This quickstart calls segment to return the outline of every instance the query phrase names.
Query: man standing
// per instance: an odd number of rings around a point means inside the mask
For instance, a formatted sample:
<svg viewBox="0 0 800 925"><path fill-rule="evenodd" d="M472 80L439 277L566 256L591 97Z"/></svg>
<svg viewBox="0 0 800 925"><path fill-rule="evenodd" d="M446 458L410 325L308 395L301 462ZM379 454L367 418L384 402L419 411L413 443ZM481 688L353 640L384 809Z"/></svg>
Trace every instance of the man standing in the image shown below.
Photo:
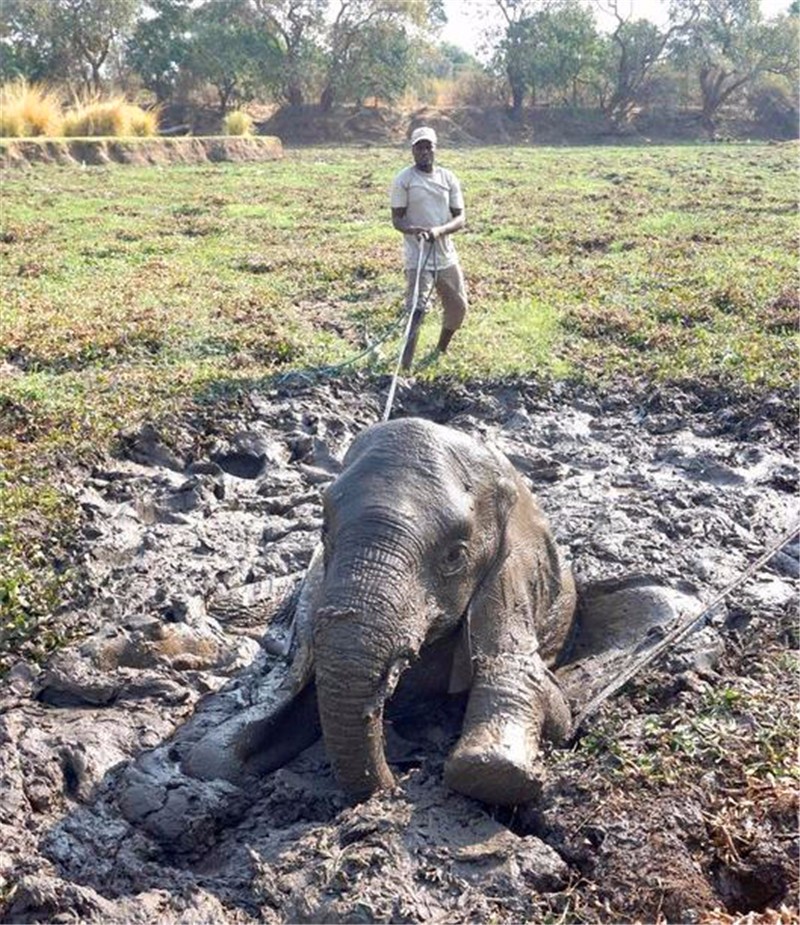
<svg viewBox="0 0 800 925"><path fill-rule="evenodd" d="M408 340L402 358L402 367L407 370L411 365L424 312L420 307L424 305L431 288L435 286L443 307L443 321L437 348L438 353L445 353L455 331L461 326L467 309L467 299L465 283L451 235L465 227L464 203L459 180L450 170L434 165L437 137L433 127L419 127L413 131L410 139L414 164L401 171L394 179L391 191L391 207L393 226L404 235L404 252L406 283L406 308L414 313ZM424 249L417 305L412 305L420 256L420 248Z"/></svg>

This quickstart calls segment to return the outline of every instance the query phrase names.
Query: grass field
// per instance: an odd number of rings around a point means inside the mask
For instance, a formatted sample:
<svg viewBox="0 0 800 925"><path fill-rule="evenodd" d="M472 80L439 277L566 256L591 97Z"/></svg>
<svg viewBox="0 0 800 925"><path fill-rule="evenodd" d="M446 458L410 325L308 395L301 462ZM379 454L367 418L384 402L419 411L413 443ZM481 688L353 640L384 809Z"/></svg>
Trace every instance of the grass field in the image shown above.
<svg viewBox="0 0 800 925"><path fill-rule="evenodd" d="M401 304L400 239L390 225L387 190L393 173L408 162L404 150L292 149L283 161L259 165L150 168L117 167L76 170L45 166L4 176L1 241L3 293L0 315L0 639L27 632L71 591L67 552L74 509L60 486L68 466L110 446L121 427L266 380L277 372L339 363L384 337L379 353L363 360L378 372L391 372L399 344L397 322ZM457 239L471 294L471 313L448 358L420 375L463 379L521 374L612 381L621 376L659 380L692 378L766 391L796 382L797 276L796 145L441 150L439 160L460 174L467 201L468 229ZM423 331L420 355L435 341L439 324L430 319Z"/></svg>

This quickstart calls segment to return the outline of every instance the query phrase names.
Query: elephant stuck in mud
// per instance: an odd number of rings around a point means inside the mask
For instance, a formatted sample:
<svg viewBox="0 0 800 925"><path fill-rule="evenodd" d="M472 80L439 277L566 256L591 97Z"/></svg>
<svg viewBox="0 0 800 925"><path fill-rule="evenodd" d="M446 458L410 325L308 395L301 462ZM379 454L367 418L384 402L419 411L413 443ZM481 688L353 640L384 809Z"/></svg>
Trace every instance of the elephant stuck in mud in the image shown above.
<svg viewBox="0 0 800 925"><path fill-rule="evenodd" d="M407 700L437 693L467 693L462 732L445 765L445 782L459 792L493 804L515 804L532 798L538 790L540 738L563 739L571 729L571 711L551 671L570 639L575 614L575 586L541 510L522 478L502 454L455 430L410 417L377 425L358 436L344 459L342 472L325 491L323 539L310 567L295 606L291 667L285 701L267 716L254 707L201 739L183 759L184 771L197 778L237 780L278 768L321 734L336 777L349 799L359 800L395 782L384 755L384 713Z"/></svg>

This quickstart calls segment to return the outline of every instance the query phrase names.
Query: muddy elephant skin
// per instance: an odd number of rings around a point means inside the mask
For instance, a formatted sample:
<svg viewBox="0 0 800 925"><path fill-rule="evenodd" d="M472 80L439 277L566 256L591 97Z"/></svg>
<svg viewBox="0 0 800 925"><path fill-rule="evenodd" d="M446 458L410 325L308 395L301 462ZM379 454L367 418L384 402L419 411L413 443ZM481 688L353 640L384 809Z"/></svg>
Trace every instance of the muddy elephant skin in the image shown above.
<svg viewBox="0 0 800 925"><path fill-rule="evenodd" d="M576 594L570 571L563 563L539 506L507 458L457 431L411 417L374 426L357 438L345 458L343 471L324 496L324 573L311 614L311 643L319 711L326 749L341 787L355 801L394 784L383 748L383 708L405 668L427 647L449 636L455 639L448 678L441 679L451 692L469 690L463 732L445 767L445 780L454 789L491 803L510 804L532 798L537 788L537 758L542 734L557 739L568 733L570 712L547 666L555 661L571 632Z"/></svg>
<svg viewBox="0 0 800 925"><path fill-rule="evenodd" d="M539 755L542 736L558 741L569 733L572 718L565 698L550 670L566 646L575 618L575 587L541 510L522 479L504 455L455 430L420 419L407 418L377 425L361 433L346 454L341 472L323 497L323 534L294 605L292 661L277 700L255 704L210 730L181 761L183 773L202 779L225 779L237 784L279 768L322 734L336 778L355 802L395 783L384 754L384 705L393 719L409 704L447 693L467 695L462 732L445 765L445 782L455 790L492 804L516 804L536 797L541 777Z"/></svg>

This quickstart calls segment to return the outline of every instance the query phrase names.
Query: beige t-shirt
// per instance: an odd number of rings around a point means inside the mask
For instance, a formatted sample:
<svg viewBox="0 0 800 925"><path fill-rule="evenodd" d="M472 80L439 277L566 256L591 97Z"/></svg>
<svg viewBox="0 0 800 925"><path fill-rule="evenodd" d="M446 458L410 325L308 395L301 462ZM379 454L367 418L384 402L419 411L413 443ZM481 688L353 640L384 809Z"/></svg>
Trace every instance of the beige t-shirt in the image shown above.
<svg viewBox="0 0 800 925"><path fill-rule="evenodd" d="M453 173L445 168L434 166L431 173L424 172L412 165L399 172L393 182L391 190L391 208L405 208L407 218L411 224L427 227L443 225L452 219L451 208L464 210L464 201L459 181ZM450 234L438 238L426 261L425 269L444 268L457 264L458 257ZM405 268L416 269L419 261L419 244L415 236L406 234L404 238ZM423 241L425 252L430 248L429 242Z"/></svg>

